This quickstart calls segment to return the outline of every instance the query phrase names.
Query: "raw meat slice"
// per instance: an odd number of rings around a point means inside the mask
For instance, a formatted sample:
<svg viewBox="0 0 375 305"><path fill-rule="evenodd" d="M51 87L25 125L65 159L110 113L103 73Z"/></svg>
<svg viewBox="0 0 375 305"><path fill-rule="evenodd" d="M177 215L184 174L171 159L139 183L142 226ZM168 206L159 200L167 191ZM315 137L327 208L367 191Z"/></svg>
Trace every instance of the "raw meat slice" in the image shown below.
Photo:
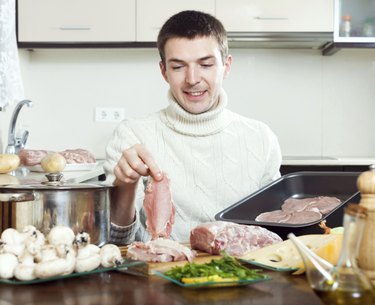
<svg viewBox="0 0 375 305"><path fill-rule="evenodd" d="M283 211L292 213L293 212L297 212L305 210L308 206L318 200L317 196L313 198L303 198L305 199L290 198L286 199L282 205L281 208Z"/></svg>
<svg viewBox="0 0 375 305"><path fill-rule="evenodd" d="M330 212L335 208L341 204L341 202L338 198L334 197L324 196L316 196L318 197L305 198L301 199L293 198L287 198L281 206L282 211L278 210L267 212L262 213L255 218L256 221L280 223L301 224L316 221L322 218L322 215L326 215Z"/></svg>
<svg viewBox="0 0 375 305"><path fill-rule="evenodd" d="M312 210L308 210L292 213L291 216L288 221L289 224L304 224L316 221L322 218L322 214L316 209Z"/></svg>
<svg viewBox="0 0 375 305"><path fill-rule="evenodd" d="M247 225L243 225L230 222L220 221L215 221L213 222L204 223L191 230L190 235L190 240L191 248L203 251L212 254L220 254L220 252L224 250L227 254L235 256L240 256L250 251L278 242L283 240L276 234L266 229L259 226Z"/></svg>
<svg viewBox="0 0 375 305"><path fill-rule="evenodd" d="M195 256L195 252L189 248L174 241L169 239L159 238L145 243L136 241L131 244L128 248L126 256L132 259L153 262L161 262L180 261L187 260L191 262Z"/></svg>
<svg viewBox="0 0 375 305"><path fill-rule="evenodd" d="M273 211L267 212L262 213L256 217L255 221L263 222L267 222L282 223L288 222L291 216L291 214L281 210L277 210Z"/></svg>
<svg viewBox="0 0 375 305"><path fill-rule="evenodd" d="M150 232L152 239L157 239L155 238L162 237L169 238L171 233L174 222L175 214L175 207L172 198L170 187L170 180L165 172L161 181L157 181L151 178L151 179L146 188L145 192L145 196L143 205L147 219L146 220L146 229Z"/></svg>
<svg viewBox="0 0 375 305"><path fill-rule="evenodd" d="M340 205L341 202L342 201L337 198L333 197L321 196L322 197L318 197L318 200L312 203L307 207L308 209L317 208L320 212L321 214L325 215L327 214L339 205Z"/></svg>

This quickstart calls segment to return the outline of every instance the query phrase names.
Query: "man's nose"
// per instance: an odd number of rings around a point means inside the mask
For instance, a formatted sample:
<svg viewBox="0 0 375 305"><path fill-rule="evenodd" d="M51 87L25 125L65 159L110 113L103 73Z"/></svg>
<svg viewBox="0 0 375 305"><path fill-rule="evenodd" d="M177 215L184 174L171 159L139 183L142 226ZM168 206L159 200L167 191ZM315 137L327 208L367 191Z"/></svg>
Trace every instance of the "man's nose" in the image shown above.
<svg viewBox="0 0 375 305"><path fill-rule="evenodd" d="M187 70L186 77L186 82L191 85L194 85L200 82L200 75L198 69L191 67Z"/></svg>

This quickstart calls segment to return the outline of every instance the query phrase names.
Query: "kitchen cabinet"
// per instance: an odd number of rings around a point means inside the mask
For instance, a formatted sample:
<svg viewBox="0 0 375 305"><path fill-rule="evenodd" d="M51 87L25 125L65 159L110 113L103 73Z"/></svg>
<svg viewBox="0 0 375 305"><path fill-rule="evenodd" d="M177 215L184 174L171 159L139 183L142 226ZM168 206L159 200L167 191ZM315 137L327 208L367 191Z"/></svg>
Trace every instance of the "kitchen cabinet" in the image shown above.
<svg viewBox="0 0 375 305"><path fill-rule="evenodd" d="M215 0L208 0L204 1L194 0L187 1L183 0L137 0L136 36L136 40L140 42L145 41L156 42L158 33L163 23L171 16L179 11L191 9L203 11L215 15Z"/></svg>
<svg viewBox="0 0 375 305"><path fill-rule="evenodd" d="M135 41L135 10L136 0L18 0L17 6L18 20L18 39L19 43L78 43L97 42L102 43Z"/></svg>
<svg viewBox="0 0 375 305"><path fill-rule="evenodd" d="M336 7L334 25L334 40L338 42L375 42L375 1L371 0L358 0L354 2L347 0L336 0Z"/></svg>
<svg viewBox="0 0 375 305"><path fill-rule="evenodd" d="M333 40L333 24L334 0L238 0L234 1L222 0L208 0L204 1L192 0L188 2L183 0L56 0L17 0L18 46L22 48L53 47L154 47L158 33L163 23L173 14L186 9L200 10L212 14L222 21L228 32L228 39L231 47L294 48L308 48L319 49L324 45ZM255 42L251 35L255 35ZM247 44L250 37L251 43ZM245 45L240 43L246 41Z"/></svg>
<svg viewBox="0 0 375 305"><path fill-rule="evenodd" d="M317 0L313 1L309 0L237 0L233 2L225 0L216 0L216 16L222 21L228 32L328 32L333 32L333 24L334 0Z"/></svg>
<svg viewBox="0 0 375 305"><path fill-rule="evenodd" d="M354 2L349 0L335 0L334 27L334 38L329 48L324 51L324 55L330 55L336 52L341 48L348 48L375 47L375 1L371 0L359 0Z"/></svg>

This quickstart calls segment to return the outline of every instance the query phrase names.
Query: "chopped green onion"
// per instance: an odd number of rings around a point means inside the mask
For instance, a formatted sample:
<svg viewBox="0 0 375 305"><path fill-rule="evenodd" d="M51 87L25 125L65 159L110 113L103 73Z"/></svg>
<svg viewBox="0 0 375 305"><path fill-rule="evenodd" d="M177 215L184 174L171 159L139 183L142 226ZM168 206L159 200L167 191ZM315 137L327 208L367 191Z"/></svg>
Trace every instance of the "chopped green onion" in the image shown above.
<svg viewBox="0 0 375 305"><path fill-rule="evenodd" d="M187 278L206 277L215 275L219 276L223 278L237 278L240 280L250 280L262 278L266 278L266 275L259 273L262 271L259 269L249 269L243 266L234 258L224 253L223 252L223 257L219 259L213 259L211 262L203 264L193 263L188 263L183 266L174 267L164 274L180 282L182 278Z"/></svg>

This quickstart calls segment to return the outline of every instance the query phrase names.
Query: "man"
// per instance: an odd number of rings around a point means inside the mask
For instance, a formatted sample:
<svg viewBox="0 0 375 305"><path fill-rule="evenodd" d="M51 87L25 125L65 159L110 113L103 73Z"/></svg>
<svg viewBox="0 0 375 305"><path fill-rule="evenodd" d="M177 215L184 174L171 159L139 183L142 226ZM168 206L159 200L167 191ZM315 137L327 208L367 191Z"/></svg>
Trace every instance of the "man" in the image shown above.
<svg viewBox="0 0 375 305"><path fill-rule="evenodd" d="M226 32L220 21L210 15L196 11L183 11L171 17L163 26L159 34L157 44L161 59L160 64L161 73L170 87L168 95L169 107L141 119L129 119L122 122L115 131L107 147L107 159L104 166L109 180L116 185L116 192L112 199L111 214L111 240L122 245L137 240L147 241L151 238L145 228L145 214L142 208L145 184L149 175L158 180L166 173L170 179L173 198L176 208L176 213L171 238L181 242L188 241L190 230L200 223L213 221L215 214L269 183L280 176L281 153L277 139L271 130L263 123L243 117L226 109L227 96L221 85L231 69L232 57L228 53Z"/></svg>

